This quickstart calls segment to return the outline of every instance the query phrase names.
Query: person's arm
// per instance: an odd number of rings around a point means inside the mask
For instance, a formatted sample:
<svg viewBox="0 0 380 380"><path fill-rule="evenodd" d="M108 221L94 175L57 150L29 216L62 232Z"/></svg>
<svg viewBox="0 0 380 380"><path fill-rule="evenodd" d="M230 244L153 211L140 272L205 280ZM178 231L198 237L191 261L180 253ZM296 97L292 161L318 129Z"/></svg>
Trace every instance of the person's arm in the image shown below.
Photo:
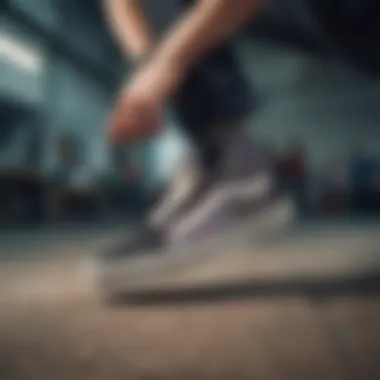
<svg viewBox="0 0 380 380"><path fill-rule="evenodd" d="M126 56L130 57L135 60L144 59L146 55L150 53L154 44L154 34L148 18L145 14L141 4L141 0L104 0L104 4L110 27L118 42Z"/></svg>
<svg viewBox="0 0 380 380"><path fill-rule="evenodd" d="M254 17L255 14L262 9L265 0L198 0L194 6L187 11L156 47L150 62L152 66L170 68L165 71L171 71L181 78L208 52L219 44L228 39ZM170 96L177 89L170 85L165 88L164 79L161 83L157 83L163 98ZM181 83L177 81L175 87Z"/></svg>

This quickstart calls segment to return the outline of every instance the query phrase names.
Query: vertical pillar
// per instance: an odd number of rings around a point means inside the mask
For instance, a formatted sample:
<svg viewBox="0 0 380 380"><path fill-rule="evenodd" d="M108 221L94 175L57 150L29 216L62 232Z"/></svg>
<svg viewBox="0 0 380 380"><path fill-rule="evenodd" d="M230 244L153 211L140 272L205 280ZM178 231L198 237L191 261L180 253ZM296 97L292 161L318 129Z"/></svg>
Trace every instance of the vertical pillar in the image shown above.
<svg viewBox="0 0 380 380"><path fill-rule="evenodd" d="M58 119L59 101L59 85L56 67L61 54L60 40L59 36L63 33L64 22L62 12L57 12L58 16L56 22L56 29L54 35L52 35L50 39L46 41L45 50L44 92L43 97L42 133L43 147L44 152L43 157L43 169L46 174L52 166L54 161L55 126ZM56 6L60 6L59 1Z"/></svg>

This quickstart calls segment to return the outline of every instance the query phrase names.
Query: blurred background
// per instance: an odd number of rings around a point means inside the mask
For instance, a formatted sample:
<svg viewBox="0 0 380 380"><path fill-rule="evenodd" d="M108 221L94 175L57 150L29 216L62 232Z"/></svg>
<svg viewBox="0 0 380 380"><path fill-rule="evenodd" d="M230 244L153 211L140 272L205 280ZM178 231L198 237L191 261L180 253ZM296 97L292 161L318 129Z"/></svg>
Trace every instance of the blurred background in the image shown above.
<svg viewBox="0 0 380 380"><path fill-rule="evenodd" d="M7 0L1 16L0 43L0 179L1 183L0 218L2 226L68 221L76 219L103 220L118 217L136 217L143 211L164 185L187 146L187 142L176 128L175 121L168 115L166 133L155 141L140 146L114 149L108 145L106 137L106 120L112 106L116 91L129 73L128 64L121 56L108 31L102 12L102 1L66 0ZM255 42L239 39L238 48L245 70L261 100L261 105L251 122L252 133L266 144L278 165L282 184L295 192L302 215L379 214L380 169L379 164L380 83L379 76L380 66L378 4L371 0L359 2L354 0L336 1L292 0L285 5L280 1L273 1L268 10L249 31ZM144 1L158 31L163 31L177 13L175 0Z"/></svg>
<svg viewBox="0 0 380 380"><path fill-rule="evenodd" d="M101 0L2 0L0 16L0 380L98 380L124 379L155 380L240 380L249 379L288 380L359 380L380 378L379 292L380 138L380 2L376 0L270 0L268 10L238 39L236 48L248 77L261 102L249 125L253 137L265 145L278 169L278 184L296 198L300 221L294 234L265 245L250 240L249 253L237 245L227 258L217 257L196 267L170 272L167 279L176 291L179 284L235 277L242 281L254 280L255 287L239 286L236 292L227 291L227 281L219 291L200 296L133 301L124 309L103 303L89 270L89 259L105 245L130 230L129 221L137 221L161 191L188 146L168 110L165 133L154 141L134 147L112 148L106 138L106 121L120 86L130 74L130 66L120 54L105 24ZM177 0L143 0L159 34L178 15ZM350 285L343 275L347 273L359 280ZM150 275L138 280L155 283Z"/></svg>

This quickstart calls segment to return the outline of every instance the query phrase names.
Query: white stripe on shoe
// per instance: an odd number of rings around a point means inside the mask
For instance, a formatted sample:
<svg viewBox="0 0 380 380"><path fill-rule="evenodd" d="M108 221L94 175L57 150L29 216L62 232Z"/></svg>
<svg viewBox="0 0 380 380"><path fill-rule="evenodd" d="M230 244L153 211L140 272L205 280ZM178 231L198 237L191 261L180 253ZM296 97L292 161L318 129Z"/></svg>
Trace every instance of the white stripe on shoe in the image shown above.
<svg viewBox="0 0 380 380"><path fill-rule="evenodd" d="M180 206L182 204L186 202L192 195L201 178L201 172L195 163L190 163L179 172L174 178L170 186L166 195L157 208L152 213L149 218L151 224L158 227L163 225L167 222Z"/></svg>
<svg viewBox="0 0 380 380"><path fill-rule="evenodd" d="M221 191L224 192L224 196L233 200L244 201L250 201L260 199L269 193L273 187L274 183L273 179L270 175L266 174L256 174L254 178L238 180L232 181L234 182L221 187Z"/></svg>
<svg viewBox="0 0 380 380"><path fill-rule="evenodd" d="M171 229L169 233L169 241L173 242L180 241L195 230L202 224L206 223L216 217L221 219L219 223L223 224L223 219L231 217L232 212L231 204L236 201L242 202L257 201L266 197L273 187L273 178L264 172L263 174L258 174L253 178L240 180L236 180L231 183L220 184L220 187L212 191L203 201L199 203L197 207L178 221Z"/></svg>

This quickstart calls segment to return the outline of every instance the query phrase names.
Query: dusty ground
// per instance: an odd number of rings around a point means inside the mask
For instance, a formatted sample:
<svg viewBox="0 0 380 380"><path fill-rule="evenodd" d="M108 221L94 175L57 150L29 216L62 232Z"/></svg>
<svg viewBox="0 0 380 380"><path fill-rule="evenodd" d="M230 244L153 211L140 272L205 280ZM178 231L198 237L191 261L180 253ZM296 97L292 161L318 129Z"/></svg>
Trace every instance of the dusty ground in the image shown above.
<svg viewBox="0 0 380 380"><path fill-rule="evenodd" d="M373 379L380 378L380 301L377 295L333 297L321 300L315 300L295 295L264 298L229 299L216 301L134 305L114 307L106 306L96 297L82 260L83 255L97 245L96 240L90 246L81 239L51 237L50 243L44 238L44 250L49 256L27 262L23 259L17 262L3 260L0 276L0 380L95 380L174 379L241 380L248 379L269 380ZM3 244L2 250L32 250L33 244L11 241ZM38 248L42 243L34 241Z"/></svg>

